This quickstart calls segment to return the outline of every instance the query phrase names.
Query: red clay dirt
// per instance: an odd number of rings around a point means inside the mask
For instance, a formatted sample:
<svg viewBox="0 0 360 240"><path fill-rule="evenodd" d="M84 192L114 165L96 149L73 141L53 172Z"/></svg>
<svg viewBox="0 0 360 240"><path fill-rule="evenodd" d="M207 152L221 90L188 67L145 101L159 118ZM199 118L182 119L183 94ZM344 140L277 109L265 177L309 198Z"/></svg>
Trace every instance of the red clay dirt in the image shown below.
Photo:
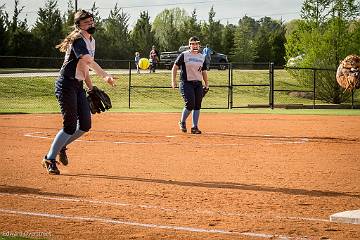
<svg viewBox="0 0 360 240"><path fill-rule="evenodd" d="M184 134L179 131L177 124L180 113L104 113L93 116L93 129L68 147L69 166L59 166L62 175L51 177L39 163L48 150L54 136L61 127L62 121L60 114L0 115L1 162L0 169L0 235L13 235L53 239L265 239L360 239L360 225L329 222L329 216L337 212L360 209L360 118L355 116L274 115L202 113L200 121L201 135Z"/></svg>

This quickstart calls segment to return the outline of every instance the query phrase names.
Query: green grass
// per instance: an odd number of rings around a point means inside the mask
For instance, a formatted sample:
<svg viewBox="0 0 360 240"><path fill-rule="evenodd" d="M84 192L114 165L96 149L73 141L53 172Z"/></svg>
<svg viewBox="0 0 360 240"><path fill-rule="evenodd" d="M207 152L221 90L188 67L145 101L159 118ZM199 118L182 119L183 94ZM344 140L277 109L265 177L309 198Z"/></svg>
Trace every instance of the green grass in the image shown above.
<svg viewBox="0 0 360 240"><path fill-rule="evenodd" d="M129 75L118 75L117 87L113 88L108 85L94 75L93 80L94 84L109 94L112 100L113 105L112 112L126 112L130 111L151 112L177 112L183 108L183 102L178 90L174 90L170 88L171 76L171 71L152 74L137 74L135 73L131 75L131 85L136 87L131 87L131 109L128 108L129 104ZM234 109L228 110L228 71L211 70L209 73L210 91L203 101L203 105L204 111L253 113L319 114L358 114L359 111L350 109L346 110L293 110L277 109L273 110L266 108L262 109L254 108L256 109L242 108L248 106L248 104L257 104L264 105L269 103L269 87L233 87L233 103ZM59 107L56 99L54 95L54 85L55 77L20 77L8 78L0 76L0 113L46 113L59 112ZM269 84L268 70L233 70L233 84ZM275 70L275 89L282 89L303 90L298 86L297 81L290 76L285 70ZM288 92L275 92L275 104L302 104L311 105L314 100L298 97L288 96ZM360 104L360 95L358 90L355 96L355 103ZM317 100L315 104L326 104ZM219 108L215 110L208 110L208 108ZM145 88L140 86L154 87L152 88Z"/></svg>

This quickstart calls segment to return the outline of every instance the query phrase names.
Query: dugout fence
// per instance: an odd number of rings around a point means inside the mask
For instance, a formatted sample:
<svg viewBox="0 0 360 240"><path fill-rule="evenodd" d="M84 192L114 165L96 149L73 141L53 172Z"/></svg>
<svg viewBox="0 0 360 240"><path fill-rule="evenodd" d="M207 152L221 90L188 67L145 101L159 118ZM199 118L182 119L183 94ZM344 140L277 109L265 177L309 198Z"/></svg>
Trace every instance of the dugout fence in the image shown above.
<svg viewBox="0 0 360 240"><path fill-rule="evenodd" d="M360 104L360 95L358 90L348 93L341 92L337 95L343 98L340 104L331 104L323 100L320 90L327 87L326 80L335 78L336 69L298 68L285 68L281 66L276 66L272 63L242 63L232 62L220 67L213 64L208 72L210 83L210 90L203 101L203 109L266 108L349 108L358 109ZM53 93L54 87L53 83L56 78L63 59L57 58L44 58L38 57L34 58L7 56L0 56L0 112L58 112L58 105ZM174 90L171 87L171 71L160 63L154 74L147 70L141 70L140 75L136 71L134 61L124 60L113 60L97 59L100 65L119 77L116 89L110 87L95 78L95 83L108 92L113 102L113 110L128 109L141 109L149 111L180 109L184 105L178 89ZM337 87L336 81L335 85L329 87Z"/></svg>

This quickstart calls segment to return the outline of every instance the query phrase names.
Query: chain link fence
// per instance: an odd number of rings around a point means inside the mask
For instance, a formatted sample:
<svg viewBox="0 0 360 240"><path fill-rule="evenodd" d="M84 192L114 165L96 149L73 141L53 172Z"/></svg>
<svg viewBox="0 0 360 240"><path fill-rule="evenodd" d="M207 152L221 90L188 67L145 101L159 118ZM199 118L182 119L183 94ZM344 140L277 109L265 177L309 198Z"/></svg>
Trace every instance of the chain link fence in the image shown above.
<svg viewBox="0 0 360 240"><path fill-rule="evenodd" d="M271 108L277 107L290 108L359 108L360 100L359 90L351 93L340 93L342 104L331 104L323 100L318 90L326 87L323 83L324 79L334 78L335 70L323 69L304 69L298 68L286 69L274 66L270 63L247 64L241 63L230 63L220 67L213 64L208 72L210 86L210 90L203 100L202 108L208 109L252 108L256 107ZM0 112L5 113L54 112L59 112L58 104L54 94L54 83L63 60L58 58L35 58L0 56ZM127 109L134 109L142 111L174 111L183 108L183 101L178 89L171 89L171 71L160 63L154 74L147 70L142 70L137 74L134 61L125 60L108 60L98 59L97 62L110 73L118 77L117 86L113 88L105 83L97 76L91 73L94 84L108 93L113 103L113 111L123 111ZM302 84L305 77L307 78L307 84Z"/></svg>

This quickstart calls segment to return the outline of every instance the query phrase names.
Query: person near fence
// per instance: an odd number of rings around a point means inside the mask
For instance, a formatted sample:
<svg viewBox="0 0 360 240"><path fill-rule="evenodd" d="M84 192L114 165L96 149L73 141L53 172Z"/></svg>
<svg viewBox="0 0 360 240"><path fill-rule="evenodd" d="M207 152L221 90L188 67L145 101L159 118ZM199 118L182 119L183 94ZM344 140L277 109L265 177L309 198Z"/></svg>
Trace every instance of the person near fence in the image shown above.
<svg viewBox="0 0 360 240"><path fill-rule="evenodd" d="M149 55L150 65L150 73L153 72L155 72L157 65L159 61L159 54L155 46L153 45Z"/></svg>
<svg viewBox="0 0 360 240"><path fill-rule="evenodd" d="M140 73L139 63L140 59L140 53L138 52L135 53L135 58L134 59L137 71L137 73Z"/></svg>
<svg viewBox="0 0 360 240"><path fill-rule="evenodd" d="M182 132L187 132L186 121L192 111L192 123L191 134L202 134L198 127L201 106L203 95L203 86L202 82L203 80L206 88L209 87L207 71L207 65L205 61L205 56L199 53L200 41L198 37L194 36L189 39L189 46L190 50L185 51L178 56L172 68L172 88L175 89L177 85L177 72L180 68L180 82L179 86L180 92L184 100L185 105L183 109L179 123L179 127Z"/></svg>
<svg viewBox="0 0 360 240"><path fill-rule="evenodd" d="M115 78L106 72L94 61L95 45L95 40L92 35L94 34L95 30L93 15L85 10L80 10L75 13L74 18L74 29L60 44L56 46L61 52L65 52L65 58L58 77L55 84L55 94L61 109L63 120L63 127L57 134L54 139L48 152L42 161L42 164L49 174L60 174L56 160L57 155L59 155L59 161L64 165L68 165L68 160L66 152L66 146L90 130L91 126L91 115L90 110L83 85L84 81L89 90L93 89L93 84L89 74L89 67L106 82L115 87Z"/></svg>
<svg viewBox="0 0 360 240"><path fill-rule="evenodd" d="M202 53L205 57L205 59L207 66L207 71L211 70L210 69L211 55L212 51L210 47L207 44L204 49L203 47L203 49Z"/></svg>

